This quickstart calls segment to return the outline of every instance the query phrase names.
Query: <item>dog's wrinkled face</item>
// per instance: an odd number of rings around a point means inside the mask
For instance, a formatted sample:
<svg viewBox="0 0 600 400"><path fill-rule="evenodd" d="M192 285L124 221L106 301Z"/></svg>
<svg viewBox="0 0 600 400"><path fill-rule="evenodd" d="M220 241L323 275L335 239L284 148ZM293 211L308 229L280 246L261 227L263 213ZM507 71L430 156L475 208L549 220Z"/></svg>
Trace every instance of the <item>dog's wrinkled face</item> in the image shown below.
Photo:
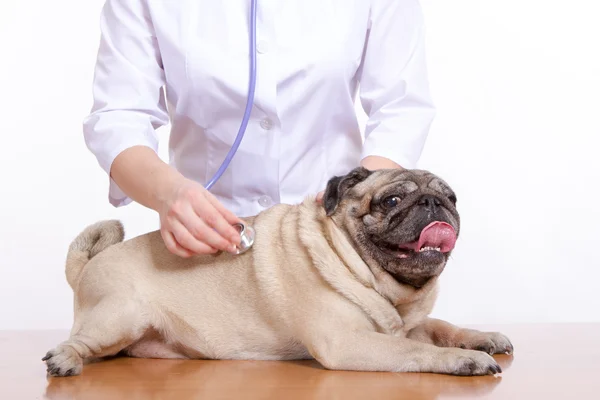
<svg viewBox="0 0 600 400"><path fill-rule="evenodd" d="M323 202L327 215L333 218L339 227L346 231L355 243L356 250L367 263L375 263L387 271L398 281L418 288L426 284L432 277L437 276L442 272L453 249L460 230L460 219L456 207L456 196L452 189L441 179L428 171L399 169L371 171L358 167L345 176L335 177L330 180L324 195Z"/></svg>

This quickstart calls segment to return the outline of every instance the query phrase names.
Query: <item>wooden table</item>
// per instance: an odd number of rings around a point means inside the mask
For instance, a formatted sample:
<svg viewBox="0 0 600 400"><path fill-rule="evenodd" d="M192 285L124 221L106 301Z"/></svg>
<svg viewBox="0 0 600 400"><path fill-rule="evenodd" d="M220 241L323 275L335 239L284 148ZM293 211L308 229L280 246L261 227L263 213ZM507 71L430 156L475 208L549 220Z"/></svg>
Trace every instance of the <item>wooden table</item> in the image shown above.
<svg viewBox="0 0 600 400"><path fill-rule="evenodd" d="M47 350L66 337L67 332L46 331L0 332L0 400L34 399L96 399L100 400L173 399L334 399L458 399L462 398L513 399L600 399L600 324L559 324L555 325L516 325L475 327L489 330L500 330L509 336L515 346L515 356L496 356L504 372L496 377L459 377L431 374L403 373L368 373L323 370L316 362L263 362L149 360L122 358L85 366L82 376L47 379L44 365L40 360Z"/></svg>

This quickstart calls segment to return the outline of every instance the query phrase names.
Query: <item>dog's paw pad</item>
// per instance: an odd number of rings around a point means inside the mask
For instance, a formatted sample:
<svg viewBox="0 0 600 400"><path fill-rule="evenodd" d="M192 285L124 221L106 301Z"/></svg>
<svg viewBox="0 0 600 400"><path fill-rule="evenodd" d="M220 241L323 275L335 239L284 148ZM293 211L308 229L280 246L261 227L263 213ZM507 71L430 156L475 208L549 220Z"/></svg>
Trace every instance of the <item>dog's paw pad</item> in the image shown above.
<svg viewBox="0 0 600 400"><path fill-rule="evenodd" d="M494 375L502 372L501 368L491 356L483 352L477 352L470 350L466 350L466 352L461 354L456 360L452 369L451 370L451 374L463 376Z"/></svg>
<svg viewBox="0 0 600 400"><path fill-rule="evenodd" d="M492 355L496 353L496 347L493 341L489 339L488 339L478 344L474 347L474 350L481 351L486 353Z"/></svg>
<svg viewBox="0 0 600 400"><path fill-rule="evenodd" d="M511 342L505 335L496 332L490 333L480 332L465 341L467 343L459 343L456 347L469 349L483 352L491 355L498 354L512 354L514 350Z"/></svg>
<svg viewBox="0 0 600 400"><path fill-rule="evenodd" d="M49 351L42 359L42 361L46 362L48 375L59 377L79 375L82 372L83 362L78 353L73 349L69 347L64 347Z"/></svg>
<svg viewBox="0 0 600 400"><path fill-rule="evenodd" d="M494 354L507 354L511 355L514 351L514 348L510 340L504 335L498 332L490 334L490 338L494 344L495 348Z"/></svg>

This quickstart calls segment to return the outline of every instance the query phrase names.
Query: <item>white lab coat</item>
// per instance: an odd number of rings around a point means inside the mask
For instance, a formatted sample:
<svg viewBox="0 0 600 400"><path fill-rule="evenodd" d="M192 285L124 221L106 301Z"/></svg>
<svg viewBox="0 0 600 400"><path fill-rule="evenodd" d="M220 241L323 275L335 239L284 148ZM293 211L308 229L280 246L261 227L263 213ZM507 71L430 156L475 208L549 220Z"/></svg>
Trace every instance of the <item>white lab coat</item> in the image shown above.
<svg viewBox="0 0 600 400"><path fill-rule="evenodd" d="M323 189L331 176L346 173L368 155L384 156L408 168L414 167L421 153L434 113L428 85L424 48L424 26L418 0L257 0L257 82L254 107L245 136L232 163L212 191L225 206L241 217L255 214L276 203L297 203ZM128 147L141 144L158 151L156 128L171 123L169 162L186 176L203 184L207 183L220 166L237 134L247 99L249 54L248 43L250 0L107 0L101 15L101 39L93 83L93 108L84 121L84 136L87 145L107 174L115 157ZM131 201L109 177L109 200L115 207L127 204ZM356 93L369 119L362 138L354 106Z"/></svg>

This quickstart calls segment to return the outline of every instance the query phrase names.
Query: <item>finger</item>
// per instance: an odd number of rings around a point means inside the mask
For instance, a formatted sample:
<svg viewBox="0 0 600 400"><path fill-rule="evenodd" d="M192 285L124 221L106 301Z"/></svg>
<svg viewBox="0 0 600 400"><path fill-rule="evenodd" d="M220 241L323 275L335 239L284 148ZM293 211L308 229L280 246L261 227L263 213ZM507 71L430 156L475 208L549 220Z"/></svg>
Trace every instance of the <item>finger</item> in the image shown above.
<svg viewBox="0 0 600 400"><path fill-rule="evenodd" d="M175 239L181 247L195 254L211 254L217 252L219 248L201 239L202 233L198 235L201 238L197 238L195 234L197 232L190 231L188 227L179 221L174 221L172 224L172 229Z"/></svg>
<svg viewBox="0 0 600 400"><path fill-rule="evenodd" d="M169 251L174 254L183 258L187 258L192 256L193 254L189 251L180 246L175 239L172 233L165 230L161 229L161 235L166 246Z"/></svg>
<svg viewBox="0 0 600 400"><path fill-rule="evenodd" d="M317 194L316 199L317 203L322 203L324 192L322 191Z"/></svg>
<svg viewBox="0 0 600 400"><path fill-rule="evenodd" d="M238 223L243 223L243 221L237 216L223 205L214 195L210 194L210 196L206 196L208 200L227 221L231 225Z"/></svg>
<svg viewBox="0 0 600 400"><path fill-rule="evenodd" d="M191 207L189 209L180 221L193 238L194 240L207 245L213 248L232 253L236 251L235 243L222 236L213 228L208 224L217 218L222 218L212 206L208 205L204 207L205 212L201 215L196 214Z"/></svg>
<svg viewBox="0 0 600 400"><path fill-rule="evenodd" d="M231 225L242 221L232 213L227 211L222 204L215 199L214 202L221 204L215 206L209 196L206 200L205 205L196 208L196 212L211 230L213 230L214 235L210 235L211 239L210 240L218 240L215 238L220 238L229 242L229 245L240 245L240 237L239 232ZM225 210L225 212L230 214L229 218L232 222L228 221L219 209ZM209 240L208 237L205 239Z"/></svg>

